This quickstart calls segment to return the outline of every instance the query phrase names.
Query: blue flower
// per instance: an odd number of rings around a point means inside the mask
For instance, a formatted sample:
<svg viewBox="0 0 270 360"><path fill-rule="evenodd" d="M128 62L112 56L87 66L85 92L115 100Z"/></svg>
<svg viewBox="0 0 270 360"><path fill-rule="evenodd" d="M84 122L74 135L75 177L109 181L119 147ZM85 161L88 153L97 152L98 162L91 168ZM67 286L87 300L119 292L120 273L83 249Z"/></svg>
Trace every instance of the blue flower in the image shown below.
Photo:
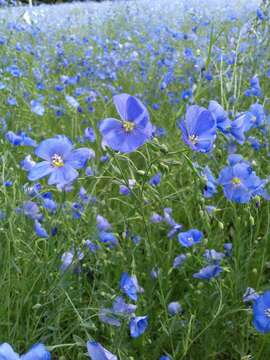
<svg viewBox="0 0 270 360"><path fill-rule="evenodd" d="M182 307L180 303L178 302L172 302L168 304L168 313L173 316L178 314L182 312Z"/></svg>
<svg viewBox="0 0 270 360"><path fill-rule="evenodd" d="M248 302L252 302L258 299L259 296L257 292L252 288L248 287L245 292L243 296L243 301L244 303Z"/></svg>
<svg viewBox="0 0 270 360"><path fill-rule="evenodd" d="M266 291L256 299L253 305L253 324L258 332L263 333L269 333L270 331L270 291Z"/></svg>
<svg viewBox="0 0 270 360"><path fill-rule="evenodd" d="M203 255L207 262L210 263L219 264L224 257L226 255L223 253L215 251L217 250L211 249L206 249Z"/></svg>
<svg viewBox="0 0 270 360"><path fill-rule="evenodd" d="M216 121L211 112L205 108L193 105L188 108L186 113L185 122L183 119L180 123L180 127L182 132L182 139L192 150L204 153L210 152L212 150L213 146L216 136Z"/></svg>
<svg viewBox="0 0 270 360"><path fill-rule="evenodd" d="M117 245L118 243L118 241L116 237L113 233L109 232L102 231L100 232L99 233L99 240L103 243L107 244L111 247L113 247Z"/></svg>
<svg viewBox="0 0 270 360"><path fill-rule="evenodd" d="M42 105L40 101L36 100L32 100L30 104L31 106L31 111L37 115L39 116L43 116L44 115L45 109L43 105Z"/></svg>
<svg viewBox="0 0 270 360"><path fill-rule="evenodd" d="M197 273L193 274L193 277L199 279L209 280L215 277L218 277L223 270L219 265L209 265L205 267L204 267Z"/></svg>
<svg viewBox="0 0 270 360"><path fill-rule="evenodd" d="M6 343L4 343L0 345L0 359L3 360L48 360L52 359L50 354L46 349L44 345L40 343L33 346L30 349L26 354L20 356L16 353L14 351L10 345Z"/></svg>
<svg viewBox="0 0 270 360"><path fill-rule="evenodd" d="M231 123L230 118L229 120L228 114L218 102L214 101L210 101L209 104L208 109L211 113L215 119L216 121L217 128L223 132L223 133L227 133L230 127Z"/></svg>
<svg viewBox="0 0 270 360"><path fill-rule="evenodd" d="M135 275L131 276L127 273L126 272L122 274L120 281L120 287L123 292L132 300L137 301L138 298L137 293L142 291L142 290L139 286L137 278Z"/></svg>
<svg viewBox="0 0 270 360"><path fill-rule="evenodd" d="M60 270L63 272L65 272L71 265L73 261L74 255L74 253L70 251L68 252L66 252L62 254L61 259L61 263Z"/></svg>
<svg viewBox="0 0 270 360"><path fill-rule="evenodd" d="M36 163L32 158L31 155L27 155L20 163L21 168L26 171L30 171L31 169Z"/></svg>
<svg viewBox="0 0 270 360"><path fill-rule="evenodd" d="M149 184L153 186L158 186L160 184L161 178L161 173L159 172L153 176L149 181Z"/></svg>
<svg viewBox="0 0 270 360"><path fill-rule="evenodd" d="M116 360L118 359L116 355L113 354L106 349L100 344L94 341L88 341L87 343L87 347L88 353L91 359L92 360Z"/></svg>
<svg viewBox="0 0 270 360"><path fill-rule="evenodd" d="M36 147L36 141L30 138L27 134L23 132L18 132L17 134L13 133L15 132L9 131L5 134L5 138L9 141L9 143L15 146L27 146Z"/></svg>
<svg viewBox="0 0 270 360"><path fill-rule="evenodd" d="M43 141L42 141L35 151L36 156L45 159L31 168L28 175L28 180L35 181L48 175L49 175L48 184L51 185L55 184L61 186L63 186L72 182L78 177L77 169L83 168L86 164L87 160L91 158L93 154L89 148L82 148L74 150L71 142L66 136L58 136Z"/></svg>
<svg viewBox="0 0 270 360"><path fill-rule="evenodd" d="M249 97L251 96L255 96L258 97L262 96L262 91L261 89L259 80L258 75L254 75L250 80L250 87L247 91L246 89L245 95Z"/></svg>
<svg viewBox="0 0 270 360"><path fill-rule="evenodd" d="M115 313L125 314L129 315L134 313L136 310L137 306L133 304L129 304L124 301L123 297L119 296L115 299L115 300L113 304L112 309L114 312Z"/></svg>
<svg viewBox="0 0 270 360"><path fill-rule="evenodd" d="M43 238L48 238L49 236L47 232L43 227L39 221L35 220L35 224L34 225L35 231L38 237Z"/></svg>
<svg viewBox="0 0 270 360"><path fill-rule="evenodd" d="M130 321L129 325L130 329L130 333L131 337L136 338L142 335L146 330L148 326L148 316L141 316L137 317L133 317Z"/></svg>
<svg viewBox="0 0 270 360"><path fill-rule="evenodd" d="M186 260L187 259L187 255L183 254L181 254L176 257L175 258L173 264L173 268L176 269L174 268L179 268Z"/></svg>
<svg viewBox="0 0 270 360"><path fill-rule="evenodd" d="M165 355L163 355L158 359L161 360L171 360L171 358Z"/></svg>
<svg viewBox="0 0 270 360"><path fill-rule="evenodd" d="M203 170L202 175L206 181L206 183L204 189L204 197L209 198L211 198L217 191L217 181L214 176L212 172L208 166L206 166Z"/></svg>
<svg viewBox="0 0 270 360"><path fill-rule="evenodd" d="M248 162L242 160L242 156L237 158L237 154L233 156L229 157L229 162L230 166L228 166L221 170L218 181L223 187L224 194L227 199L234 201L238 203L248 203L253 196L257 195L268 196L263 192L266 181L259 178L253 170Z"/></svg>
<svg viewBox="0 0 270 360"><path fill-rule="evenodd" d="M95 142L96 138L96 136L93 128L91 127L87 127L84 131L84 140L87 140L92 143Z"/></svg>
<svg viewBox="0 0 270 360"><path fill-rule="evenodd" d="M186 232L182 232L178 234L178 240L181 245L185 247L190 247L194 245L195 244L200 243L203 236L203 233L200 231L196 229L192 229Z"/></svg>
<svg viewBox="0 0 270 360"><path fill-rule="evenodd" d="M108 118L102 121L99 128L103 138L103 143L114 150L124 153L129 153L134 151L140 147L151 138L153 131L153 127L149 119L149 115L147 109L137 98L127 94L121 94L113 96L113 102L122 121L120 121L114 118Z"/></svg>
<svg viewBox="0 0 270 360"><path fill-rule="evenodd" d="M111 229L112 226L111 225L106 218L100 215L97 215L96 217L97 227L99 231L106 231L110 229Z"/></svg>

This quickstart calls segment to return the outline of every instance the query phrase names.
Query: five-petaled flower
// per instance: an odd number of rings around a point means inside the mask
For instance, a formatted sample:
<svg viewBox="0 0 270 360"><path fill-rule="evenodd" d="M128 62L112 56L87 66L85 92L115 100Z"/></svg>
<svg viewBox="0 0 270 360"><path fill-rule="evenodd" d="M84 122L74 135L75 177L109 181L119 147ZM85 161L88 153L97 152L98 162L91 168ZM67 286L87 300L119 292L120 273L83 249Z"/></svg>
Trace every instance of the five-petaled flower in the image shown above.
<svg viewBox="0 0 270 360"><path fill-rule="evenodd" d="M30 169L28 176L28 180L35 181L48 175L49 175L48 184L53 186L53 184L62 186L72 183L78 176L77 169L83 168L88 160L95 155L92 149L84 148L74 149L71 141L65 136L59 136L42 141L35 151L35 155L45 160L36 164Z"/></svg>
<svg viewBox="0 0 270 360"><path fill-rule="evenodd" d="M101 122L99 127L103 140L103 144L116 151L123 153L129 153L134 151L140 147L151 138L154 129L150 121L149 113L146 108L139 99L130 95L124 93L113 96L113 101L117 111L121 119L121 121L114 118L109 118L105 119Z"/></svg>
<svg viewBox="0 0 270 360"><path fill-rule="evenodd" d="M188 107L185 118L185 120L182 120L179 125L182 132L182 139L192 150L204 153L210 152L212 150L213 146L216 136L216 120L210 111L201 106L193 105Z"/></svg>

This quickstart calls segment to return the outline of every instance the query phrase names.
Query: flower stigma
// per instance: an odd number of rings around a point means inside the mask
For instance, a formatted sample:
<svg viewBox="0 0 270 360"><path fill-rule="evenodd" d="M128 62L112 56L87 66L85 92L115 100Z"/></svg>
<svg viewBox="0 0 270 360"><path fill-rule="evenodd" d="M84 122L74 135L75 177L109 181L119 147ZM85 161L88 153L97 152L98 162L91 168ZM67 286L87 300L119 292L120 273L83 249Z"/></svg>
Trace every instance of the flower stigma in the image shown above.
<svg viewBox="0 0 270 360"><path fill-rule="evenodd" d="M134 127L135 127L135 123L130 121L124 121L123 123L123 127L126 132L130 132L133 131Z"/></svg>
<svg viewBox="0 0 270 360"><path fill-rule="evenodd" d="M51 158L51 162L54 167L60 167L64 166L64 162L61 156L57 154L54 154Z"/></svg>

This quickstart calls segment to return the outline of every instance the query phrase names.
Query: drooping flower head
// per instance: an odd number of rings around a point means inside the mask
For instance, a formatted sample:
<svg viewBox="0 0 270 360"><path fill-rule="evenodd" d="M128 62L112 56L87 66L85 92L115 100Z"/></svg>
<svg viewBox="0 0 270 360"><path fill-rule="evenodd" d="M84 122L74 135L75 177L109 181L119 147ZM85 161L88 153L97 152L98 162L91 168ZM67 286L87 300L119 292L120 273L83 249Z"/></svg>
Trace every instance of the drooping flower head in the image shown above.
<svg viewBox="0 0 270 360"><path fill-rule="evenodd" d="M107 118L102 121L99 128L103 139L103 144L116 151L119 151L123 153L129 153L134 151L140 147L151 138L153 131L153 127L150 121L149 113L146 108L139 99L130 95L124 93L113 97L113 101L121 120L118 120L114 118Z"/></svg>
<svg viewBox="0 0 270 360"><path fill-rule="evenodd" d="M91 360L116 360L118 359L116 355L113 354L106 349L100 344L94 341L88 341L87 344L87 349Z"/></svg>
<svg viewBox="0 0 270 360"><path fill-rule="evenodd" d="M214 117L211 112L203 107L200 107L196 105L191 105L193 106L188 107L186 114L185 119L180 122L180 128L182 132L182 139L192 150L204 153L210 152L212 150L213 146L216 136L216 121Z"/></svg>
<svg viewBox="0 0 270 360"><path fill-rule="evenodd" d="M84 167L88 159L94 156L93 150L87 148L73 149L73 144L66 136L58 136L42 141L35 151L36 156L41 157L44 161L35 164L28 173L28 180L35 181L48 175L49 175L48 184L53 186L53 184L63 186L71 183L78 177L78 173L76 169L79 169Z"/></svg>
<svg viewBox="0 0 270 360"><path fill-rule="evenodd" d="M146 330L148 326L148 316L140 316L136 317L133 317L130 321L129 325L130 329L130 333L131 337L136 338L142 335Z"/></svg>

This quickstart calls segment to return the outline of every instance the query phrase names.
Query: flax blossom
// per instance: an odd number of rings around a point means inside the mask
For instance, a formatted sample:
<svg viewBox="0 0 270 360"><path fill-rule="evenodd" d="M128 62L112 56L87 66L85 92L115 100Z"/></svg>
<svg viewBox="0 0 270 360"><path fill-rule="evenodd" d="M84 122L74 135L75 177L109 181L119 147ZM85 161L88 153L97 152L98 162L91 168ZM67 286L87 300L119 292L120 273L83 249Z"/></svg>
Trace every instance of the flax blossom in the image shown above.
<svg viewBox="0 0 270 360"><path fill-rule="evenodd" d="M121 120L118 120L114 118L107 118L102 121L99 127L103 140L103 144L116 151L120 151L122 153L129 153L134 151L140 147L151 138L153 131L153 127L150 121L149 113L144 105L137 98L127 94L121 94L113 97L113 101Z"/></svg>
<svg viewBox="0 0 270 360"><path fill-rule="evenodd" d="M48 184L51 185L55 184L62 186L70 183L78 177L77 169L83 168L86 164L87 160L94 156L93 150L86 148L74 149L71 141L66 136L58 136L42 141L35 151L35 155L45 160L36 164L35 164L28 173L28 180L35 181L48 175L49 175Z"/></svg>
<svg viewBox="0 0 270 360"><path fill-rule="evenodd" d="M188 107L186 114L185 119L180 122L180 128L182 132L182 138L185 143L193 150L198 152L207 153L211 151L216 137L216 121L211 112L205 108L194 105Z"/></svg>

